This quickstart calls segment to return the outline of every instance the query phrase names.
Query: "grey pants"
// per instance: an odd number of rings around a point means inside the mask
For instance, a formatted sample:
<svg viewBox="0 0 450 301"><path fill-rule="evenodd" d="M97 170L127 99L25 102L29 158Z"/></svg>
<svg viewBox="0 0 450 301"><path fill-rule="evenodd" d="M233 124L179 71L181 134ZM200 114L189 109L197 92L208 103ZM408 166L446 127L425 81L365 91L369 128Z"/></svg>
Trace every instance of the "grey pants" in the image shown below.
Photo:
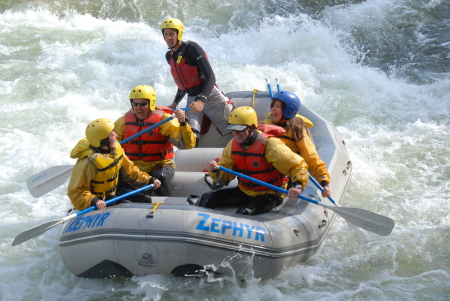
<svg viewBox="0 0 450 301"><path fill-rule="evenodd" d="M228 125L227 121L231 112L234 108L234 106L222 92L215 86L205 103L203 111L196 113L186 112L189 118L189 122L192 129L196 134L200 133L201 128L202 124L203 116L206 115L216 127L221 134L224 135L228 134L232 131L226 129ZM195 101L196 96L189 96L187 99L187 108L193 102Z"/></svg>

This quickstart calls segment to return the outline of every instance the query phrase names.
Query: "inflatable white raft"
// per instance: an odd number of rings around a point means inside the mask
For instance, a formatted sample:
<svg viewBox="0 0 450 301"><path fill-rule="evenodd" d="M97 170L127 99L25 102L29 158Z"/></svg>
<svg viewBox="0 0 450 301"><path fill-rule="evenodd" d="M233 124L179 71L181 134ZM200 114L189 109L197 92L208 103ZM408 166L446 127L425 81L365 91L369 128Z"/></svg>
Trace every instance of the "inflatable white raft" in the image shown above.
<svg viewBox="0 0 450 301"><path fill-rule="evenodd" d="M173 197L153 197L153 204L122 204L84 214L65 224L60 239L61 257L69 269L78 276L95 278L165 273L180 276L191 276L211 273L224 276L228 275L240 279L251 276L264 279L276 277L285 269L305 261L318 251L335 217L335 213L315 204L297 199L285 199L283 205L271 212L255 216L246 216L235 214L236 208L222 209L208 209L187 204L187 197L212 190L205 182L204 162L220 157L222 149L231 138L231 134L222 137L212 126L208 133L201 138L200 148L176 151L177 168L173 185ZM341 204L351 177L351 163L343 141L335 127L302 104L299 113L312 121L314 125L310 131L319 154L327 165L332 180L330 186L335 201ZM260 120L265 119L270 110L270 95L266 92L260 92L253 98L253 92L234 92L227 95L238 106L254 106ZM319 190L309 181L303 195L321 202L331 204L330 200L322 198ZM235 179L229 186L238 184Z"/></svg>

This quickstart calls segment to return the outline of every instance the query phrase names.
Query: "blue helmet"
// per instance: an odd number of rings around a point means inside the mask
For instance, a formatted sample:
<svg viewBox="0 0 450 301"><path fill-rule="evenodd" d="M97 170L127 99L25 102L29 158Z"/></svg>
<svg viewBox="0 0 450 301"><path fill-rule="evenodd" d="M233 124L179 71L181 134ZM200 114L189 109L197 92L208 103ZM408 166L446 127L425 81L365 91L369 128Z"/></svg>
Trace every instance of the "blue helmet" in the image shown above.
<svg viewBox="0 0 450 301"><path fill-rule="evenodd" d="M283 112L284 117L288 119L291 118L295 117L297 113L301 106L301 104L300 100L295 94L288 91L279 91L273 96L273 100L279 100L285 103L286 106Z"/></svg>

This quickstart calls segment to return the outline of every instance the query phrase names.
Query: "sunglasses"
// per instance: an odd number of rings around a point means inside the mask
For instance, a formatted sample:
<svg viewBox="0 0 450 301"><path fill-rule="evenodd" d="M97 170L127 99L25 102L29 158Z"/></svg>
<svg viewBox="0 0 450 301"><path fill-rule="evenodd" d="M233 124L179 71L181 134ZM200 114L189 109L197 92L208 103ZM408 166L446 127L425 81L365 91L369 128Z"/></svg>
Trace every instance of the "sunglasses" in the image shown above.
<svg viewBox="0 0 450 301"><path fill-rule="evenodd" d="M139 106L144 107L148 105L148 102L142 103L140 103L132 102L132 105L136 107Z"/></svg>

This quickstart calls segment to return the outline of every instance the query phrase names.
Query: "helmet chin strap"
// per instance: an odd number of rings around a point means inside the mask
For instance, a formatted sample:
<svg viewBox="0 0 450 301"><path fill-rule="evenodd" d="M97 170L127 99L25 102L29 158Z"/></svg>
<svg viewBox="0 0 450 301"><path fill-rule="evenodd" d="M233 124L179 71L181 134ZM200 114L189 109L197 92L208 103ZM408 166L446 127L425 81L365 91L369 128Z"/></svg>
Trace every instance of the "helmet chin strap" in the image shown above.
<svg viewBox="0 0 450 301"><path fill-rule="evenodd" d="M182 42L181 40L177 40L176 44L172 47L169 47L169 49L171 49L173 51L177 51L181 46L181 42ZM175 48L177 49L174 49Z"/></svg>
<svg viewBox="0 0 450 301"><path fill-rule="evenodd" d="M109 145L105 145L107 146L102 146L101 148L101 152L99 153L110 153L112 149Z"/></svg>
<svg viewBox="0 0 450 301"><path fill-rule="evenodd" d="M251 129L251 133L250 131L248 138L247 136L247 140L242 144L246 145L249 145L253 143L257 136L257 134L256 129Z"/></svg>
<svg viewBox="0 0 450 301"><path fill-rule="evenodd" d="M111 149L109 138L106 138L100 141L100 147L97 148L98 152L101 153L105 154L106 153L110 153L112 151L112 147ZM107 139L107 144L106 142Z"/></svg>
<svg viewBox="0 0 450 301"><path fill-rule="evenodd" d="M93 147L95 146L89 145L90 149L92 149L95 153L106 154L111 152L111 149L110 148L104 149L102 145L98 147Z"/></svg>

